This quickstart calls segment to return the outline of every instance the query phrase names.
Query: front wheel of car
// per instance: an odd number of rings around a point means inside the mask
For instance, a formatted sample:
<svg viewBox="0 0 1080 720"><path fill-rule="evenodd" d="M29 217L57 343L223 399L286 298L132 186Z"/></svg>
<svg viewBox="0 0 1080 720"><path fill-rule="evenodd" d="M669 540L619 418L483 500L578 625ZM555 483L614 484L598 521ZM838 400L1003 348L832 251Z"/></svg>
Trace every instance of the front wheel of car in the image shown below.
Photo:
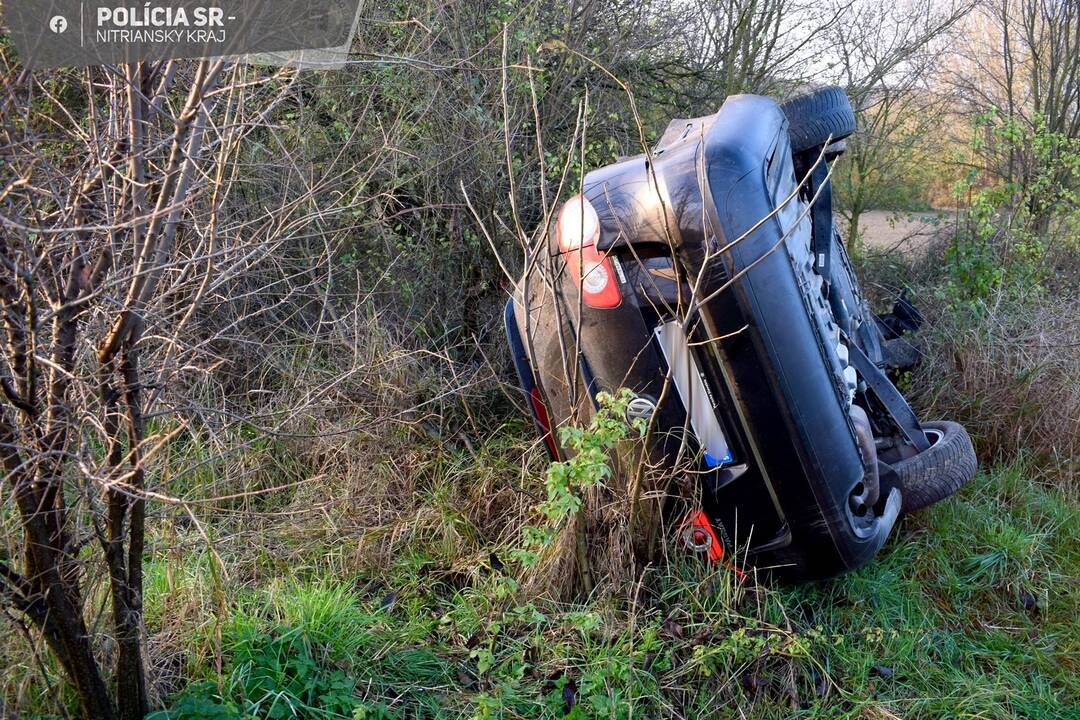
<svg viewBox="0 0 1080 720"><path fill-rule="evenodd" d="M977 469L977 460L971 440L965 428L958 423L950 421L922 422L922 427L931 445L927 450L891 465L898 477L902 490L902 512L907 513L924 508L955 493L973 478Z"/></svg>

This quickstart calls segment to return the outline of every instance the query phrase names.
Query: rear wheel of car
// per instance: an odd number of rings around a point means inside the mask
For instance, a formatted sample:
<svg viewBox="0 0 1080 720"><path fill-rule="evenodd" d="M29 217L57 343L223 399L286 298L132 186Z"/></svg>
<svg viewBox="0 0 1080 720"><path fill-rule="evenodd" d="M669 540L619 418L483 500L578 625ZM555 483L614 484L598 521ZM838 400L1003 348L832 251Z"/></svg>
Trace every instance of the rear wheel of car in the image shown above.
<svg viewBox="0 0 1080 720"><path fill-rule="evenodd" d="M977 460L970 437L962 425L949 421L921 423L931 445L927 450L891 465L899 479L902 491L902 512L908 513L928 506L953 494L973 478L977 468Z"/></svg>
<svg viewBox="0 0 1080 720"><path fill-rule="evenodd" d="M792 149L795 154L819 147L828 143L835 143L854 133L856 129L856 118L849 99L845 91L837 86L829 86L806 94L795 97L779 105L789 122L789 132Z"/></svg>

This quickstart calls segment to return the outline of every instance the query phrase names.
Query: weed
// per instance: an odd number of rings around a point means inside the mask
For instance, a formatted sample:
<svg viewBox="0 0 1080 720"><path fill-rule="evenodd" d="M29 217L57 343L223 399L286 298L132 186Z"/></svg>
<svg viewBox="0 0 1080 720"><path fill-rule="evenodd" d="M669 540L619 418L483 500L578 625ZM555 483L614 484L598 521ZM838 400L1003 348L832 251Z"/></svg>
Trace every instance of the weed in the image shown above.
<svg viewBox="0 0 1080 720"><path fill-rule="evenodd" d="M624 390L615 396L603 392L598 395L599 409L586 429L570 426L560 428L561 444L570 450L570 457L565 461L552 463L547 470L545 482L546 499L536 507L547 522L539 526L527 526L523 529L524 547L515 551L515 555L525 566L533 566L539 561L541 553L551 548L559 535L582 508L582 494L612 476L612 452L618 443L627 437L631 429L624 418L627 405L632 397L630 391ZM639 433L644 433L644 422L639 422L636 428Z"/></svg>
<svg viewBox="0 0 1080 720"><path fill-rule="evenodd" d="M679 555L648 578L646 593L629 604L600 599L577 604L516 600L511 579L500 571L476 576L475 583L458 589L437 580L430 563L404 557L374 578L276 583L244 594L224 632L228 666L220 684L193 684L160 718L503 718L752 717L1063 718L1079 703L1076 606L1080 603L1080 512L1056 487L1032 481L1029 467L1020 463L982 475L960 495L907 520L877 562L830 583L792 589L734 585L728 573Z"/></svg>

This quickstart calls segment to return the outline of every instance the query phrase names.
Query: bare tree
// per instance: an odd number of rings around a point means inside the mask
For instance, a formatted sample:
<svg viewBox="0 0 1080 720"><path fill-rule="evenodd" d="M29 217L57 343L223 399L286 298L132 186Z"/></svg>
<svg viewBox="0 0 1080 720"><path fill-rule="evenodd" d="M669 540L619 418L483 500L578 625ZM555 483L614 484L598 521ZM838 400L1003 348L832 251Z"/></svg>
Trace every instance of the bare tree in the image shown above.
<svg viewBox="0 0 1080 720"><path fill-rule="evenodd" d="M686 4L680 40L685 49L687 65L695 72L689 80L694 89L690 98L707 101L700 112L715 112L725 96L739 93L780 94L810 80L820 68L819 59L825 32L836 28L846 4L837 7L800 0L701 0Z"/></svg>
<svg viewBox="0 0 1080 720"><path fill-rule="evenodd" d="M858 243L860 217L865 211L890 204L889 190L928 174L925 163L933 161L933 148L941 146L945 115L950 109L951 97L936 86L952 28L970 9L970 4L937 2L926 0L897 4L858 0L845 6L842 21L827 32L827 56L833 60L836 81L845 87L856 110L860 132L848 141L848 151L839 167L837 185L841 201L838 209L847 222L847 241Z"/></svg>
<svg viewBox="0 0 1080 720"><path fill-rule="evenodd" d="M274 103L253 103L251 95L275 78L250 76L219 61L144 63L85 71L82 77L47 72L29 73L5 56L4 98L0 107L0 138L5 158L0 185L0 302L4 331L0 368L0 451L4 466L4 492L17 506L17 535L6 534L6 550L0 549L0 597L38 632L73 684L86 717L141 719L149 708L143 637L143 570L148 499L155 495L147 476L153 458L185 427L182 419L147 421L163 393L208 360L206 345L184 340L218 273L228 278L237 261L219 234L220 209L231 189L231 159L239 139L261 125L260 112ZM109 607L113 692L98 656L99 608Z"/></svg>
<svg viewBox="0 0 1080 720"><path fill-rule="evenodd" d="M1015 123L1029 135L1039 134L1062 139L1080 137L1080 9L1075 2L1050 0L982 0L965 24L957 50L951 80L969 116L992 111ZM1001 142L990 133L978 154L980 162L989 174L1007 183L1030 186L1043 171L1038 154L1029 142L1018 142L1014 139ZM1047 208L1054 203L1035 193L1028 195L1028 205L1043 233L1048 220ZM1044 185L1061 188L1075 183L1067 172L1058 172Z"/></svg>
<svg viewBox="0 0 1080 720"><path fill-rule="evenodd" d="M963 97L975 110L995 106L1004 113L1022 118L1031 125L1040 117L1049 131L1072 137L1080 136L1080 11L1074 2L1049 0L982 0L967 24L963 42L957 51L961 61L953 79Z"/></svg>

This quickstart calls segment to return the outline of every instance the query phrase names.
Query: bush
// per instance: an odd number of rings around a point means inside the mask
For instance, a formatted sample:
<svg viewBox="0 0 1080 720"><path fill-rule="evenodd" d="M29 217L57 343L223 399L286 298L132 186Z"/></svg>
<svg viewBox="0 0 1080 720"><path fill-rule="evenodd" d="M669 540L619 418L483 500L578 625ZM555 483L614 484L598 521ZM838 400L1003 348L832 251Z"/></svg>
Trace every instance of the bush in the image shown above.
<svg viewBox="0 0 1080 720"><path fill-rule="evenodd" d="M1076 291L1077 252L1061 245L1042 262L1043 283L1038 287L1000 283L984 297L969 294L957 287L955 269L946 259L958 241L943 236L922 255L914 256L894 251L886 253L870 251L858 258L858 269L872 302L879 311L886 310L902 289L909 287L927 322L919 336L924 360L903 382L902 388L921 416L927 419L951 418L963 423L969 431L983 463L1029 459L1033 466L1075 487L1080 431L1080 296Z"/></svg>
<svg viewBox="0 0 1080 720"><path fill-rule="evenodd" d="M1077 290L1080 255L1076 231L1080 200L1075 186L1080 169L1080 140L1049 131L1038 116L1032 126L990 111L976 118L973 154L1015 158L1007 174L973 171L956 189L965 201L951 237L940 236L922 255L869 252L858 258L869 294L883 306L903 287L912 288L928 322L924 334L924 362L907 381L907 393L925 418L955 418L966 425L984 462L1030 458L1035 466L1074 486L1080 425L1080 300Z"/></svg>

